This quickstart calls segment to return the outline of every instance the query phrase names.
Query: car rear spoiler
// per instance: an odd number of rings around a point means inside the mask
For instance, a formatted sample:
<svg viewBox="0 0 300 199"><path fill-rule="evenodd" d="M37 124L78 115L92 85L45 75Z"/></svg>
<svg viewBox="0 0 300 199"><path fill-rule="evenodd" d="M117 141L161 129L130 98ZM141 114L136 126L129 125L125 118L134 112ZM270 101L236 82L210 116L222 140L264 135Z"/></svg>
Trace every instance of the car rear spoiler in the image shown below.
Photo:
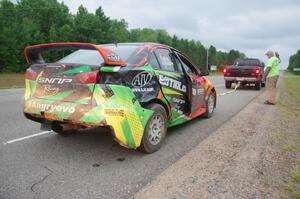
<svg viewBox="0 0 300 199"><path fill-rule="evenodd" d="M84 49L97 50L102 58L104 59L104 63L105 65L118 66L125 66L126 64L120 57L120 56L113 51L107 48L103 47L93 44L88 43L70 42L65 42L61 43L49 43L34 45L28 46L24 49L24 53L27 64L32 63L44 63L44 60L42 56L42 52L52 50L61 50L80 49Z"/></svg>

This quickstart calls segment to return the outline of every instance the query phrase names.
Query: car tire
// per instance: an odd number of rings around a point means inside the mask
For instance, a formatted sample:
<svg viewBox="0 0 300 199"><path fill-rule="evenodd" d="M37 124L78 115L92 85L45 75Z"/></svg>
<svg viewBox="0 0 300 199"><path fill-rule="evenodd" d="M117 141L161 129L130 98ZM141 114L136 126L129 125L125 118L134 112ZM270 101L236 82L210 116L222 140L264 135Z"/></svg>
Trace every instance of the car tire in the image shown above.
<svg viewBox="0 0 300 199"><path fill-rule="evenodd" d="M262 82L261 85L261 87L265 87L265 83Z"/></svg>
<svg viewBox="0 0 300 199"><path fill-rule="evenodd" d="M230 89L232 85L232 82L228 81L225 81L225 87L228 89Z"/></svg>
<svg viewBox="0 0 300 199"><path fill-rule="evenodd" d="M205 103L206 103L206 111L203 115L204 118L209 118L213 115L215 108L215 96L213 92L211 92L208 97L208 98Z"/></svg>
<svg viewBox="0 0 300 199"><path fill-rule="evenodd" d="M153 103L148 105L144 108L154 111L153 115L151 117L148 121L146 127L145 127L141 145L140 149L141 148L142 152L149 154L154 152L160 149L161 146L165 137L167 129L167 115L165 110L163 106L159 104Z"/></svg>
<svg viewBox="0 0 300 199"><path fill-rule="evenodd" d="M259 82L255 84L255 89L257 90L261 90L261 82Z"/></svg>

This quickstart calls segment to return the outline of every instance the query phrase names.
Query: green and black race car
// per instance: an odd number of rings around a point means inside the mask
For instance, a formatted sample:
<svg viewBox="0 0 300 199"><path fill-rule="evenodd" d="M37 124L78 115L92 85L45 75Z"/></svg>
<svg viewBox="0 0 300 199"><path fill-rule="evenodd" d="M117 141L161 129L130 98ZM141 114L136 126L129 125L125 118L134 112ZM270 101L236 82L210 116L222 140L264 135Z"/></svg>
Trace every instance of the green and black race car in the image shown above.
<svg viewBox="0 0 300 199"><path fill-rule="evenodd" d="M166 134L167 128L173 126L181 124L201 115L211 117L216 106L216 92L211 82L202 76L207 74L200 70L182 53L175 49L165 45L150 43L131 43L96 45L87 43L68 43L51 43L29 46L25 48L25 57L30 66L26 72L26 87L24 99L24 113L27 118L42 124L43 128L51 129L55 132L62 134L68 133L83 128L109 127L115 139L120 145L133 149L139 148L148 153L156 152L161 146ZM42 56L47 51L55 53L60 50L69 51L74 51L55 63L47 63Z"/></svg>

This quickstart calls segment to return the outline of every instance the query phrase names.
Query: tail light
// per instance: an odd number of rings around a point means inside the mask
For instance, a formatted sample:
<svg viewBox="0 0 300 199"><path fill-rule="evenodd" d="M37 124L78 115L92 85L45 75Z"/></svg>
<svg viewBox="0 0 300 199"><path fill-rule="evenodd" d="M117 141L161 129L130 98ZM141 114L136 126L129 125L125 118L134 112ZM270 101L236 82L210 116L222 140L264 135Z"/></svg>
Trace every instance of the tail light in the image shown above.
<svg viewBox="0 0 300 199"><path fill-rule="evenodd" d="M255 72L256 75L259 75L260 74L260 70L258 69L256 69Z"/></svg>
<svg viewBox="0 0 300 199"><path fill-rule="evenodd" d="M261 69L259 68L254 68L251 73L251 77L252 76L258 77L261 73Z"/></svg>
<svg viewBox="0 0 300 199"><path fill-rule="evenodd" d="M37 73L30 68L29 67L26 71L25 76L26 79L31 80L36 80L37 74Z"/></svg>
<svg viewBox="0 0 300 199"><path fill-rule="evenodd" d="M224 75L227 71L227 69L225 67L223 70Z"/></svg>
<svg viewBox="0 0 300 199"><path fill-rule="evenodd" d="M96 71L89 72L77 74L76 76L76 80L78 83L85 84L90 84L97 83L97 79L99 74L99 71L96 70Z"/></svg>

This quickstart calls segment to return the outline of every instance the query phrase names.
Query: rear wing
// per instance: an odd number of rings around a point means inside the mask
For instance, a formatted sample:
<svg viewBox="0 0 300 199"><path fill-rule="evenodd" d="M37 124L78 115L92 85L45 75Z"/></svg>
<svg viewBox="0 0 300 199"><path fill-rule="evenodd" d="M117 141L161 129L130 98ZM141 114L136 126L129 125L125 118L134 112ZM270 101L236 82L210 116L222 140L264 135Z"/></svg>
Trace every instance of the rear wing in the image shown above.
<svg viewBox="0 0 300 199"><path fill-rule="evenodd" d="M44 63L44 58L43 60L42 54L44 51L55 50L62 50L79 49L83 49L96 50L99 52L99 56L100 56L104 59L104 63L105 65L118 66L125 66L126 64L120 57L120 56L113 51L107 48L103 47L93 44L88 43L68 42L64 42L62 43L48 43L29 46L28 46L24 49L24 53L27 64L32 63Z"/></svg>

